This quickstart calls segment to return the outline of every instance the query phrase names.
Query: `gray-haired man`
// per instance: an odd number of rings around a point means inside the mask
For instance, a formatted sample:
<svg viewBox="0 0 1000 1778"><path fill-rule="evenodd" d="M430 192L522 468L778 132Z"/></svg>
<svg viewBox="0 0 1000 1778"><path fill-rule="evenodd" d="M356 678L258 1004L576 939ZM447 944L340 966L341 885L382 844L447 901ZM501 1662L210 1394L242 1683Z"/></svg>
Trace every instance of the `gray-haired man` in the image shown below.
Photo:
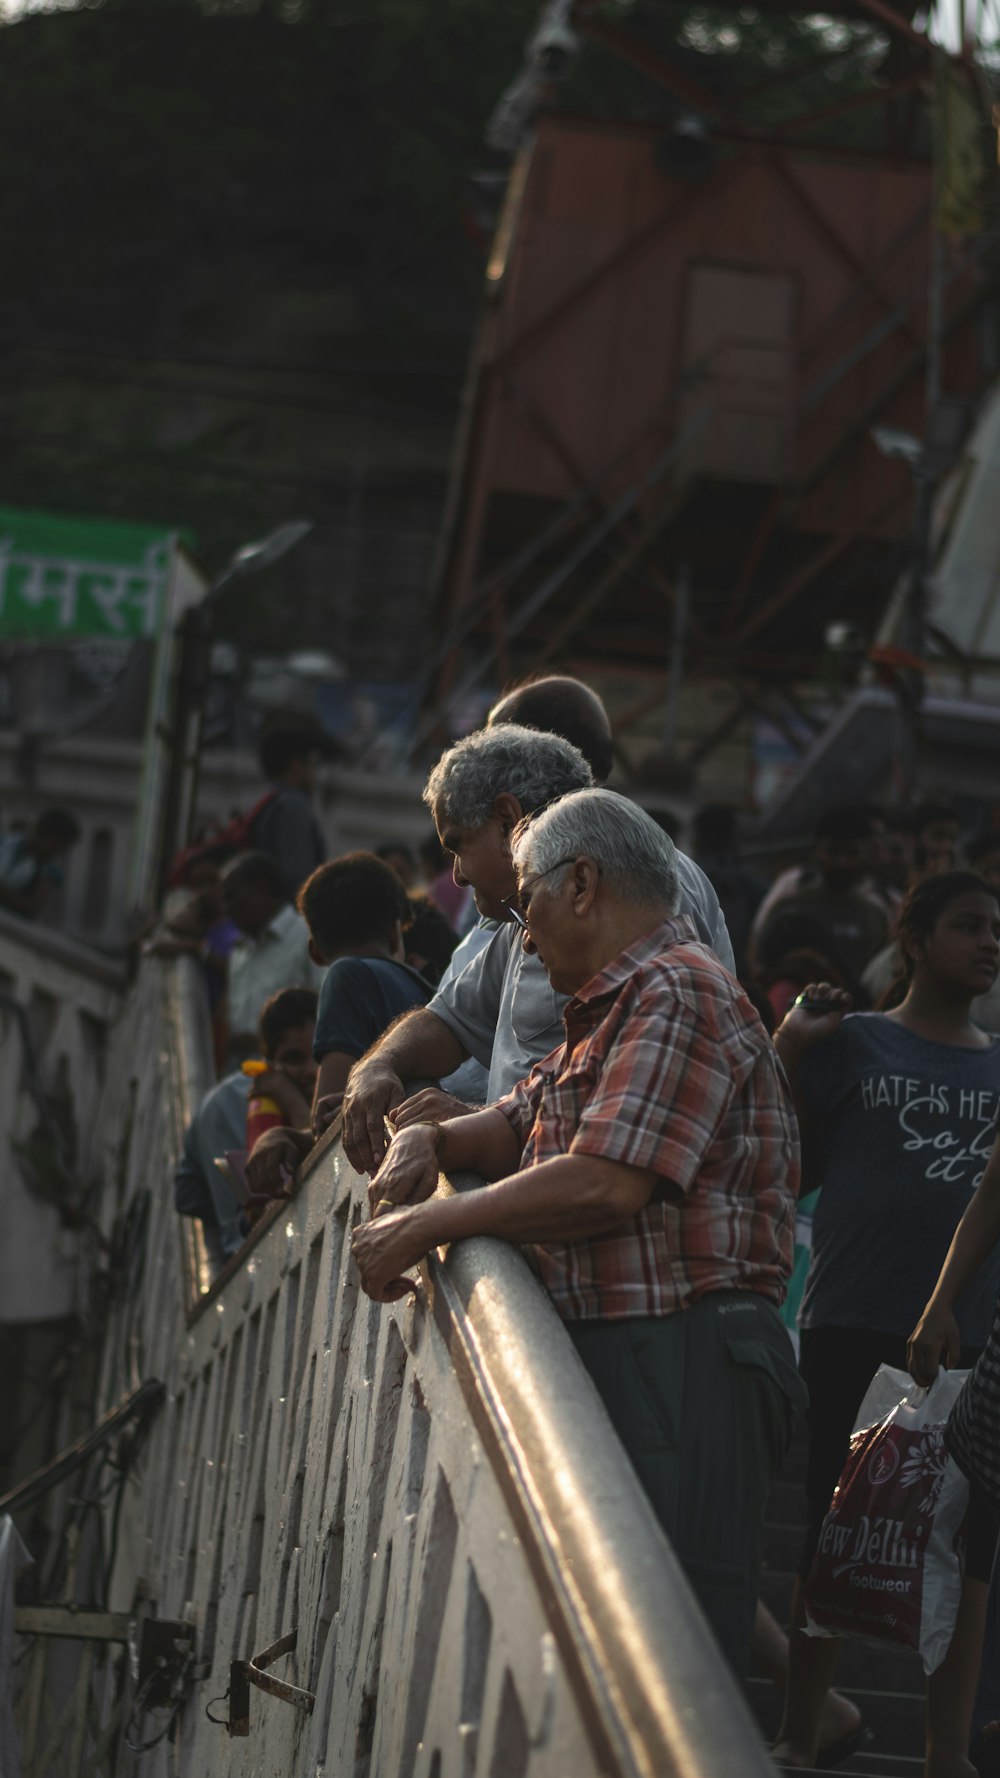
<svg viewBox="0 0 1000 1778"><path fill-rule="evenodd" d="M679 911L678 860L671 842L642 810L613 792L589 789L564 797L512 836L520 890L515 906L525 949L538 954L566 1009L562 1041L499 1103L481 1112L398 1132L370 1192L385 1205L406 1205L357 1229L352 1245L367 1293L391 1301L409 1287L403 1274L431 1248L477 1233L533 1244L542 1280L602 1398L723 1649L739 1673L746 1663L755 1611L764 1503L802 1395L790 1342L778 1314L792 1255L799 1144L787 1083L769 1038L749 1001ZM448 1198L434 1197L439 1172L478 1172L489 1184Z"/></svg>
<svg viewBox="0 0 1000 1778"><path fill-rule="evenodd" d="M387 1032L352 1071L343 1105L344 1150L358 1172L373 1172L385 1153L384 1117L390 1112L397 1127L463 1113L470 1109L434 1088L407 1097L406 1081L449 1075L469 1054L489 1068L488 1098L500 1099L562 1038L565 997L553 988L537 958L524 952L507 906L518 885L510 853L510 837L517 822L570 792L591 786L592 774L580 751L559 737L511 724L500 724L474 734L447 750L432 772L424 791L442 844L455 855L455 882L472 884L479 913L506 922L460 976L437 993L427 1007L409 1013ZM733 970L732 950L714 891L691 861L678 854L680 910L694 920L700 939L714 947L724 967Z"/></svg>

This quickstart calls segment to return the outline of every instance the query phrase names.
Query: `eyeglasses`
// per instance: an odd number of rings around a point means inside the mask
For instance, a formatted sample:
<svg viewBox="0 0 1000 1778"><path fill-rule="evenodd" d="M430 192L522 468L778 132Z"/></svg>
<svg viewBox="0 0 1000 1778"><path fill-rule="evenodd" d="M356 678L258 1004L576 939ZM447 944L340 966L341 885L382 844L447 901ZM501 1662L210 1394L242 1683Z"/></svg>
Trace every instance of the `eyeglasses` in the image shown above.
<svg viewBox="0 0 1000 1778"><path fill-rule="evenodd" d="M504 900L502 906L507 909L511 917L523 931L528 931L528 921L522 908L521 891ZM532 892L537 883L557 869L565 865L575 862L575 855L562 858L547 869L535 875L530 881Z"/></svg>

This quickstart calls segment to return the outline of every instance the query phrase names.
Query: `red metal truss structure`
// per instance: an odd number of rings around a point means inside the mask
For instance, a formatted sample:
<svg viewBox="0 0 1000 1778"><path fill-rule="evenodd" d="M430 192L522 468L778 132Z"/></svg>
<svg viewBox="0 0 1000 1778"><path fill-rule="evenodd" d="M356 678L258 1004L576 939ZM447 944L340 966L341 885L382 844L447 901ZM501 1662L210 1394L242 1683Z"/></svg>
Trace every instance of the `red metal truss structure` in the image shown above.
<svg viewBox="0 0 1000 1778"><path fill-rule="evenodd" d="M886 0L862 0L906 49L889 57L883 82L761 135L752 128L753 94L726 100L582 5L576 23L610 50L635 61L696 112L705 131L705 169L696 177L671 171L665 128L545 114L513 171L490 263L441 544L435 593L439 646L426 709L429 722L448 694L553 661L585 670L666 667L682 592L687 667L697 673L784 684L815 672L829 620L842 617L871 628L910 534L913 493L908 467L879 453L871 429L888 425L924 437L933 185L928 123L931 46ZM940 383L950 398L972 402L983 392L981 309L990 288L982 240L947 248L940 286ZM876 148L837 141L840 116L866 106L882 116Z"/></svg>

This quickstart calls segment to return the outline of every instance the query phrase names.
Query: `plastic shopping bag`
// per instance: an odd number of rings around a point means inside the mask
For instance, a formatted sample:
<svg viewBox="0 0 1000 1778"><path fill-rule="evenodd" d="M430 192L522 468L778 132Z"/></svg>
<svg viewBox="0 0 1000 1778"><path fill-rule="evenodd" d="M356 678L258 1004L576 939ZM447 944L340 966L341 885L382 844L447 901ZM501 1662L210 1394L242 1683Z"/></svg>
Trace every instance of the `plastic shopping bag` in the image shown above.
<svg viewBox="0 0 1000 1778"><path fill-rule="evenodd" d="M945 1656L952 1638L961 1584L969 1484L944 1447L944 1425L969 1372L941 1371L928 1391L916 1385L905 1372L882 1365L870 1385L858 1414L847 1460L822 1527L819 1544L806 1585L807 1634L851 1634L891 1642L919 1650L926 1674L933 1672Z"/></svg>

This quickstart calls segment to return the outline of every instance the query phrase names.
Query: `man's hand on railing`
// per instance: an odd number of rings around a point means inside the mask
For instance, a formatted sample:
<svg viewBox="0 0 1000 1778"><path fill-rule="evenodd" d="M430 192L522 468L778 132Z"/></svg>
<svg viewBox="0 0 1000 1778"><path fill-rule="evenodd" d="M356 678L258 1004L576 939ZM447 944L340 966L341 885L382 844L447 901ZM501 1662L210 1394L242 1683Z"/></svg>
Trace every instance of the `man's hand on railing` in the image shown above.
<svg viewBox="0 0 1000 1778"><path fill-rule="evenodd" d="M427 1250L427 1243L419 1231L419 1208L388 1211L356 1229L352 1241L352 1253L359 1270L363 1291L374 1300L386 1304L418 1290L417 1280L403 1275L408 1267L416 1263Z"/></svg>
<svg viewBox="0 0 1000 1778"><path fill-rule="evenodd" d="M384 1160L369 1184L369 1203L373 1219L382 1210L422 1202L431 1196L437 1187L439 1172L439 1136L437 1127L428 1123L411 1126L393 1137Z"/></svg>
<svg viewBox="0 0 1000 1778"><path fill-rule="evenodd" d="M388 1145L384 1121L386 1114L402 1103L406 1096L403 1082L396 1074L374 1060L370 1063L360 1062L351 1073L342 1103L343 1128L342 1137L344 1151L356 1172L374 1174L384 1157Z"/></svg>
<svg viewBox="0 0 1000 1778"><path fill-rule="evenodd" d="M309 1152L313 1144L311 1133L286 1127L277 1127L266 1132L255 1145L246 1165L247 1180L251 1191L260 1196L278 1197L288 1195L296 1168Z"/></svg>
<svg viewBox="0 0 1000 1778"><path fill-rule="evenodd" d="M428 1087L420 1090L408 1098L392 1112L391 1122L396 1129L400 1130L418 1123L439 1123L452 1118L469 1115L480 1107L472 1106L437 1087Z"/></svg>

